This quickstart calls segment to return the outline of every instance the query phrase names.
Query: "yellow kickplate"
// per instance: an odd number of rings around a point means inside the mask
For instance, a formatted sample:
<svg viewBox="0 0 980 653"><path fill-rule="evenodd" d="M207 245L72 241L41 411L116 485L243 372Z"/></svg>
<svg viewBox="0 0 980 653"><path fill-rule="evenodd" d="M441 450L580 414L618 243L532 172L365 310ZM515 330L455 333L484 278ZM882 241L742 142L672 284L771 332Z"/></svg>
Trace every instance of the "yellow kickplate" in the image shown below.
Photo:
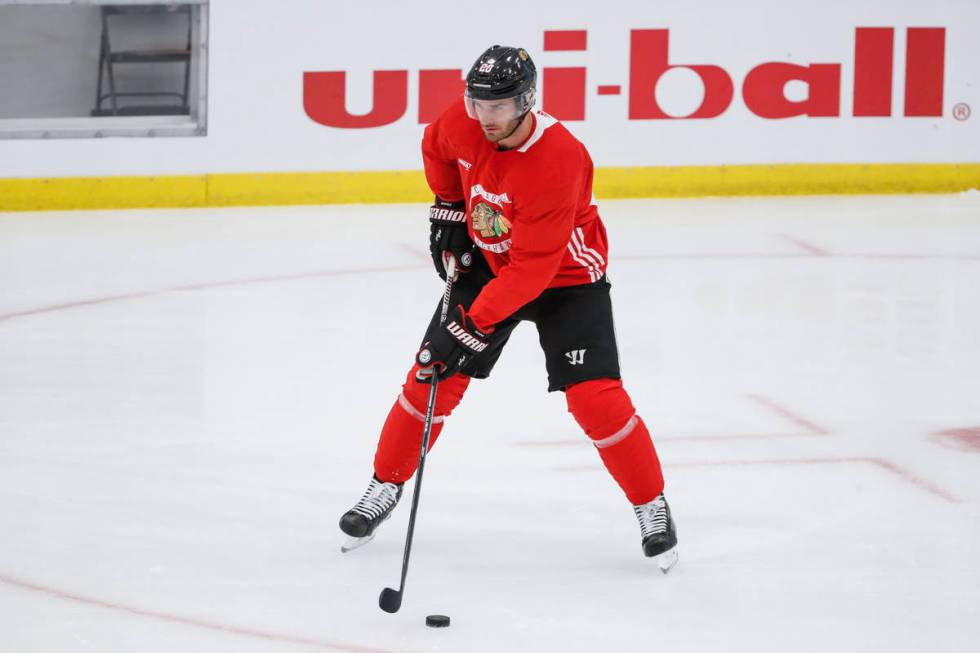
<svg viewBox="0 0 980 653"><path fill-rule="evenodd" d="M209 174L188 176L0 179L0 211L42 211L87 209L203 207L306 204L426 202L432 198L421 171ZM801 164L653 167L609 167L595 169L594 193L600 199L754 195L949 193L980 187L980 163L960 164Z"/></svg>

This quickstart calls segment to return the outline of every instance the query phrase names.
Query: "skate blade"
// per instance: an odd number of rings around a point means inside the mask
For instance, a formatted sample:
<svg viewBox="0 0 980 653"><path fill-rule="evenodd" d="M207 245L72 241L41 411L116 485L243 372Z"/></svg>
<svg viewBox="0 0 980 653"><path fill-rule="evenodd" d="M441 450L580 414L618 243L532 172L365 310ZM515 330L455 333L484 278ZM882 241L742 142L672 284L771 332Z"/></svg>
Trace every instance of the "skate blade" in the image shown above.
<svg viewBox="0 0 980 653"><path fill-rule="evenodd" d="M667 574L677 563L679 558L676 547L653 558L663 574Z"/></svg>
<svg viewBox="0 0 980 653"><path fill-rule="evenodd" d="M373 532L372 534L364 537L349 537L341 547L341 552L346 553L357 549L365 545L374 539L375 535Z"/></svg>

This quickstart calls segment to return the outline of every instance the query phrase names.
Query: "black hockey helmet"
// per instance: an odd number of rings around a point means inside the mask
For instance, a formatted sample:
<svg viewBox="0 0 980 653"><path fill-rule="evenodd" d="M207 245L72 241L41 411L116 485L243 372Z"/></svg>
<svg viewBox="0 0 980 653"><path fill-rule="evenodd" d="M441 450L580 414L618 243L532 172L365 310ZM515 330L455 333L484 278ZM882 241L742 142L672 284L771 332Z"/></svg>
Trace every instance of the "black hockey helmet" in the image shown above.
<svg viewBox="0 0 980 653"><path fill-rule="evenodd" d="M471 100L482 101L491 101L514 98L518 116L522 116L533 107L535 99L536 75L536 67L527 52L523 48L495 45L487 49L475 62L466 76L466 87L467 109L471 117L475 117Z"/></svg>

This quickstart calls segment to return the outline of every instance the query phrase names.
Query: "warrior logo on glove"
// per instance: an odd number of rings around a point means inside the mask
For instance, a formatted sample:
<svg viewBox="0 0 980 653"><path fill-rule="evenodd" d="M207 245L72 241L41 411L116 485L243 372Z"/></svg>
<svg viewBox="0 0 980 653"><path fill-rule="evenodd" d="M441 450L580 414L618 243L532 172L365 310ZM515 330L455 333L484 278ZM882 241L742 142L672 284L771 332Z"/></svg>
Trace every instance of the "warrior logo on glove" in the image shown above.
<svg viewBox="0 0 980 653"><path fill-rule="evenodd" d="M480 329L472 320L461 305L458 305L449 316L446 325L434 332L431 340L424 343L415 358L421 367L416 374L416 380L427 384L431 379L433 372L437 372L441 381L459 372L469 360L487 349L492 328Z"/></svg>
<svg viewBox="0 0 980 653"><path fill-rule="evenodd" d="M488 345L488 343L470 334L465 327L454 321L446 326L446 329L463 345L475 353L482 352Z"/></svg>
<svg viewBox="0 0 980 653"><path fill-rule="evenodd" d="M430 224L430 251L435 268L441 279L446 280L446 269L449 258L455 258L457 272L464 273L469 271L473 261L472 253L473 243L467 231L466 201L450 202L437 197L429 212Z"/></svg>

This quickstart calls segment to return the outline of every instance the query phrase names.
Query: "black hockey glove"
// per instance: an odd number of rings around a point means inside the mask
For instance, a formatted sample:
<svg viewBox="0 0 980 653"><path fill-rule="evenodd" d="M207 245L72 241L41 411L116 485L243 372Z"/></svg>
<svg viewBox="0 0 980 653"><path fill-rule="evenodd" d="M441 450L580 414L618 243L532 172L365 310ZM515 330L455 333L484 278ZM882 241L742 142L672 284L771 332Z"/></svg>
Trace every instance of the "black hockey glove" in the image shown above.
<svg viewBox="0 0 980 653"><path fill-rule="evenodd" d="M436 196L434 204L430 208L430 251L436 271L442 280L446 281L446 267L449 255L456 259L456 271L462 274L470 270L474 254L473 243L468 235L466 219L466 201L448 202Z"/></svg>
<svg viewBox="0 0 980 653"><path fill-rule="evenodd" d="M481 331L476 326L460 304L449 314L445 325L434 334L431 340L423 344L416 357L417 361L422 368L416 373L416 380L421 383L430 383L433 370L436 370L440 381L450 377L458 372L470 359L484 351L489 345L489 337L491 330Z"/></svg>

